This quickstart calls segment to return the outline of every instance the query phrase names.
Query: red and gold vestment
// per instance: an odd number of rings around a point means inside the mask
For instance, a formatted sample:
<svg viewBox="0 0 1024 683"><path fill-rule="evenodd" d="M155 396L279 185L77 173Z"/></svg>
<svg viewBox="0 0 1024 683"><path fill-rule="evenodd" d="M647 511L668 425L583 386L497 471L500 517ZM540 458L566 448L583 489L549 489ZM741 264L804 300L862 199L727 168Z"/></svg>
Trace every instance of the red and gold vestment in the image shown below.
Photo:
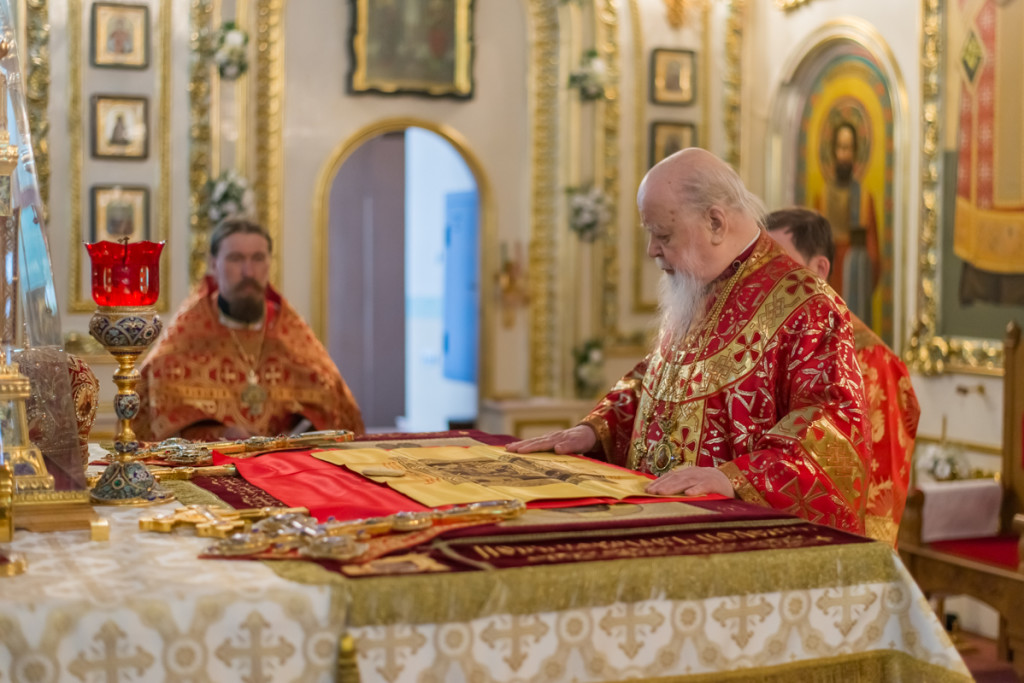
<svg viewBox="0 0 1024 683"><path fill-rule="evenodd" d="M254 435L275 435L289 431L301 416L309 420L315 429L348 429L361 434L364 428L359 407L328 353L301 317L271 286L267 288L265 324L259 329L233 329L221 323L215 282L208 276L192 293L141 364L139 390L143 403L136 423L140 438L147 440L163 440L192 425L212 422L241 428ZM259 403L243 401L243 392L251 385L250 378L258 383Z"/></svg>
<svg viewBox="0 0 1024 683"><path fill-rule="evenodd" d="M846 306L830 287L784 254L765 232L711 287L709 306L719 310L679 343L662 342L611 390L583 422L595 428L604 456L613 463L649 472L667 442L674 463L718 467L728 476L740 498L846 530L863 532L867 461L870 455L863 385L855 355L853 334Z"/></svg>
<svg viewBox="0 0 1024 683"><path fill-rule="evenodd" d="M895 545L898 528L906 502L910 476L910 463L920 412L920 408L910 380L909 371L903 363L862 320L852 315L857 359L863 376L868 414L868 433L872 442L872 455L868 472L868 490L866 512L866 532L868 536Z"/></svg>

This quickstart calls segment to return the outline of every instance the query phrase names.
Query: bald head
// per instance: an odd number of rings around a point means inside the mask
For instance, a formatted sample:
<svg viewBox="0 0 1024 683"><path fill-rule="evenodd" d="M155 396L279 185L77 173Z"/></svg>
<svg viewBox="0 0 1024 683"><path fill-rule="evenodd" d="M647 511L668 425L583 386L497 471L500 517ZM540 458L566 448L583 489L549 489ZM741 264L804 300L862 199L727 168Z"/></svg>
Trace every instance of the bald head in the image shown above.
<svg viewBox="0 0 1024 683"><path fill-rule="evenodd" d="M663 270L670 273L678 271L689 272L705 283L715 280L758 234L764 211L762 203L746 189L735 170L719 158L703 149L689 148L673 154L651 169L641 183L637 197L638 205L643 223L649 233L648 255L655 259Z"/></svg>

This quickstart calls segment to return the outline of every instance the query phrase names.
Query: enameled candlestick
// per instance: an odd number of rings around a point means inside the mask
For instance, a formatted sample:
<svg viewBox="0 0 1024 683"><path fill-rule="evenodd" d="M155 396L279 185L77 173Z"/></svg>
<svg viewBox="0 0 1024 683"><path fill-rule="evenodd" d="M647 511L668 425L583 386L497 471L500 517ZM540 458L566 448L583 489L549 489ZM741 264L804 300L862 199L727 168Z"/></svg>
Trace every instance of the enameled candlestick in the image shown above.
<svg viewBox="0 0 1024 683"><path fill-rule="evenodd" d="M90 333L117 361L119 366L113 378L119 390L113 402L119 423L115 441L115 461L108 466L91 491L94 502L112 504L138 504L171 500L172 496L158 486L145 464L132 458L140 446L130 423L140 410L140 398L135 389L140 376L135 364L138 357L159 335L163 326L153 307L159 296L159 259L164 243L143 242L129 243L100 242L86 245L92 262L92 296L99 307L90 321Z"/></svg>

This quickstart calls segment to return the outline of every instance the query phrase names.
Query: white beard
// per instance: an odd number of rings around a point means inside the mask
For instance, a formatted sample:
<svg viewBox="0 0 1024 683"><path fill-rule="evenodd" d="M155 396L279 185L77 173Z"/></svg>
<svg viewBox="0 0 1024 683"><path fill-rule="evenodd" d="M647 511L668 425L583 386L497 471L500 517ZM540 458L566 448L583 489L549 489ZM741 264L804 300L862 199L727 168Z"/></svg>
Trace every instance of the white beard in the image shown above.
<svg viewBox="0 0 1024 683"><path fill-rule="evenodd" d="M675 343L684 339L690 329L698 324L703 317L706 300L706 289L704 284L689 272L675 271L663 273L659 286L660 335L663 340L669 343Z"/></svg>

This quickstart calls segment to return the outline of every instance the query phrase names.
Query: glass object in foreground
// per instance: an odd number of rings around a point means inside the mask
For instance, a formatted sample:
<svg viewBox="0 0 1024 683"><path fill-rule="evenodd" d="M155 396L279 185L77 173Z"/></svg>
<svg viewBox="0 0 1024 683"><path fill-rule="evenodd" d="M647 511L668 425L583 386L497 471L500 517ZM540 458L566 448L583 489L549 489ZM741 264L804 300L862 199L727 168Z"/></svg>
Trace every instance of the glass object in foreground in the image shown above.
<svg viewBox="0 0 1024 683"><path fill-rule="evenodd" d="M17 364L19 371L30 381L30 394L26 401L28 438L42 453L46 467L57 491L81 490L85 488L84 469L77 441L77 424L72 397L67 355L62 350L61 325L42 205L31 142L15 26L8 0L0 0L0 312L0 352L6 365ZM10 443L4 432L4 444Z"/></svg>

